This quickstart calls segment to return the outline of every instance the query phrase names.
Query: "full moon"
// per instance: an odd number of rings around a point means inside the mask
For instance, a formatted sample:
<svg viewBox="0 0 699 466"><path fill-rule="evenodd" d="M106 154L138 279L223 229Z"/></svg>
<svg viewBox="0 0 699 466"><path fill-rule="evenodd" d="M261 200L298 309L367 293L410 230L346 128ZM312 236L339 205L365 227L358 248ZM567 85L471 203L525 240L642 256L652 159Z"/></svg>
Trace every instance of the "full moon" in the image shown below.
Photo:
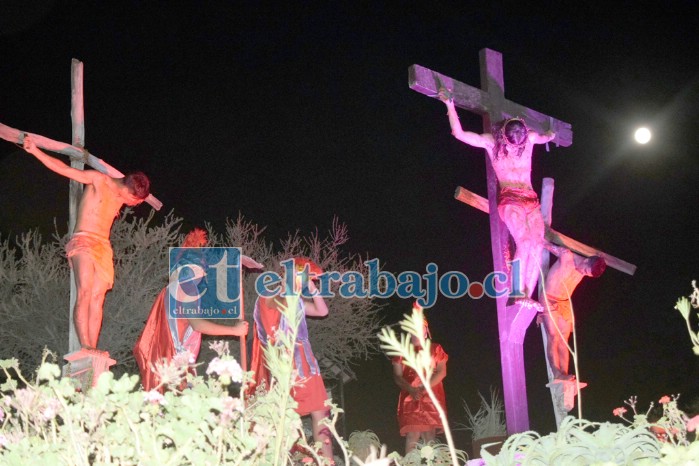
<svg viewBox="0 0 699 466"><path fill-rule="evenodd" d="M645 144L649 142L651 138L651 133L649 129L644 127L640 127L642 128L639 128L635 131L634 136L635 140L640 144Z"/></svg>

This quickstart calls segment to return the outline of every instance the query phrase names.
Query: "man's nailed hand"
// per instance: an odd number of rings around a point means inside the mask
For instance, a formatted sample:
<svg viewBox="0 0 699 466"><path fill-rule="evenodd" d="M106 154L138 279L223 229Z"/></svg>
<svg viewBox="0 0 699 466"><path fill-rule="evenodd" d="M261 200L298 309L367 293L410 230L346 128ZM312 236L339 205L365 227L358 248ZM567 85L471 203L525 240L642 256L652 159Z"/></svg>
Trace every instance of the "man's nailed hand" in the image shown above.
<svg viewBox="0 0 699 466"><path fill-rule="evenodd" d="M28 134L24 133L23 134L23 138L22 145L25 151L32 153L32 151L36 149L36 145L32 139Z"/></svg>
<svg viewBox="0 0 699 466"><path fill-rule="evenodd" d="M442 101L446 103L447 102L453 102L453 96L451 92L447 89L443 87L440 87L438 93L438 98Z"/></svg>

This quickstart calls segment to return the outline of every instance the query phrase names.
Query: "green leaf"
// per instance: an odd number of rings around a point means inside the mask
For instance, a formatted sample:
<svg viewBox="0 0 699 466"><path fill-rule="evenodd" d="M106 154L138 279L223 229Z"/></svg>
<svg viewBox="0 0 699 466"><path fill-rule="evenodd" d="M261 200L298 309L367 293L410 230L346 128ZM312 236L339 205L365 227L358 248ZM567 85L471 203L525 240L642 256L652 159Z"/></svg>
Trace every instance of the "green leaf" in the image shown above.
<svg viewBox="0 0 699 466"><path fill-rule="evenodd" d="M14 369L18 369L19 365L18 360L15 358L10 358L12 359L8 359L0 360L0 369L8 369L12 368Z"/></svg>
<svg viewBox="0 0 699 466"><path fill-rule="evenodd" d="M37 376L38 380L49 380L47 381L53 380L60 376L61 371L58 365L50 363L43 363L39 368L37 372Z"/></svg>
<svg viewBox="0 0 699 466"><path fill-rule="evenodd" d="M681 297L677 302L675 307L681 314L686 321L687 319L688 321L691 308L689 299L685 297Z"/></svg>
<svg viewBox="0 0 699 466"><path fill-rule="evenodd" d="M7 392L14 391L17 387L17 382L13 379L9 379L1 385L0 386L0 391Z"/></svg>
<svg viewBox="0 0 699 466"><path fill-rule="evenodd" d="M97 384L94 388L101 394L106 394L110 391L113 384L114 375L111 371L106 371L101 374L98 379Z"/></svg>

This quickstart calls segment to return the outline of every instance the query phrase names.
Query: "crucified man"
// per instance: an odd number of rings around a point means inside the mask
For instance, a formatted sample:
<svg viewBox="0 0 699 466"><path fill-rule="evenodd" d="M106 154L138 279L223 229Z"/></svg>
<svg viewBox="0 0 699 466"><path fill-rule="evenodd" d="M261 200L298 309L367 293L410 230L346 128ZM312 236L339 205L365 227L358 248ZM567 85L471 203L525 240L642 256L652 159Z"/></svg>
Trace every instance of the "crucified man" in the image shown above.
<svg viewBox="0 0 699 466"><path fill-rule="evenodd" d="M112 288L114 279L113 254L109 238L112 225L122 206L135 206L141 203L149 194L150 181L142 172L131 173L123 178L113 178L94 170L78 170L47 154L40 150L29 136L25 135L23 146L25 150L54 172L85 185L84 191L80 201L74 233L66 246L66 254L75 276L77 293L74 311L75 328L82 348L96 349L102 322L104 300L107 291Z"/></svg>
<svg viewBox="0 0 699 466"><path fill-rule="evenodd" d="M540 263L544 240L545 226L538 197L531 184L531 163L534 144L543 144L554 139L555 135L551 130L543 135L528 129L522 119L513 118L494 124L491 133L479 134L462 129L454 103L448 91L442 88L439 92L439 98L446 104L452 133L457 139L469 145L485 149L491 162L498 181L499 190L497 199L499 216L505 224L514 240L516 249L513 261L519 261L521 274L520 283L526 297L524 301L541 311L541 306L530 299L536 285L540 271Z"/></svg>
<svg viewBox="0 0 699 466"><path fill-rule="evenodd" d="M545 311L537 319L543 321L547 336L547 356L554 379L563 381L575 379L574 375L569 374L569 351L567 342L572 331L574 320L571 298L574 291L584 277L598 278L606 269L606 263L601 256L584 257L574 253L568 249L548 243L544 247L559 258L550 269L544 283L545 296L541 300L545 307Z"/></svg>

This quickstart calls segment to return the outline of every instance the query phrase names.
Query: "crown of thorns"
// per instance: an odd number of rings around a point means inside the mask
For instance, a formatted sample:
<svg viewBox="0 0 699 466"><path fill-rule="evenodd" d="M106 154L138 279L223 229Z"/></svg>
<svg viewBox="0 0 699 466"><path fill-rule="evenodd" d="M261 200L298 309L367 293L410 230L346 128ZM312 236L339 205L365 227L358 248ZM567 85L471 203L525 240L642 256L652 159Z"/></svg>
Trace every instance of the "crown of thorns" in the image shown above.
<svg viewBox="0 0 699 466"><path fill-rule="evenodd" d="M519 122L523 127L526 134L529 130L523 118L518 117L514 117L509 119L504 120L498 131L498 135L501 139L506 141L510 145L516 147L524 146L528 140L525 137L522 142L518 143L509 139L506 134L506 128L510 123Z"/></svg>

